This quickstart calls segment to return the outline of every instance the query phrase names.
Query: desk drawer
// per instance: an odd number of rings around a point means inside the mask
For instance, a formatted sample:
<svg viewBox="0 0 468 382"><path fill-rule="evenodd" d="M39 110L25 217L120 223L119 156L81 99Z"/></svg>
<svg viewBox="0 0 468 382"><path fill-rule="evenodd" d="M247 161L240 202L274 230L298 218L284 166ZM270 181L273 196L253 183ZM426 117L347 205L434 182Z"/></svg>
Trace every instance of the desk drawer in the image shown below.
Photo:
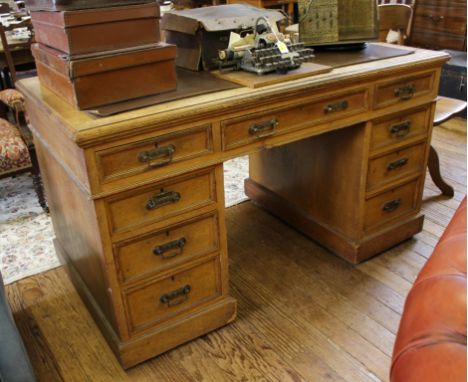
<svg viewBox="0 0 468 382"><path fill-rule="evenodd" d="M433 91L435 76L435 71L422 73L412 76L408 76L401 78L380 82L376 86L375 104L377 108L389 106L399 103L409 102L408 101L425 95L429 95Z"/></svg>
<svg viewBox="0 0 468 382"><path fill-rule="evenodd" d="M129 191L106 199L108 214L112 232L116 233L160 221L165 219L199 207L205 206L216 202L216 192L214 168L210 168L208 172L206 169L183 177L170 179L165 182Z"/></svg>
<svg viewBox="0 0 468 382"><path fill-rule="evenodd" d="M312 101L298 106L273 111L252 114L227 120L221 122L223 150L227 150L293 130L306 127L330 120L342 118L362 112L368 109L367 94L367 89L359 89L352 92L331 96L330 98L318 101Z"/></svg>
<svg viewBox="0 0 468 382"><path fill-rule="evenodd" d="M179 265L193 259L219 250L218 218L215 212L210 215L199 217L194 220L170 227L160 231L115 245L114 250L120 281L126 282Z"/></svg>
<svg viewBox="0 0 468 382"><path fill-rule="evenodd" d="M186 311L215 298L221 295L220 272L220 268L219 257L215 257L203 263L165 278L143 286L127 293L125 297L130 326L130 330L133 332L155 324Z"/></svg>
<svg viewBox="0 0 468 382"><path fill-rule="evenodd" d="M392 182L412 174L420 174L424 169L423 163L426 144L423 143L390 153L370 160L367 179L367 190L371 190Z"/></svg>
<svg viewBox="0 0 468 382"><path fill-rule="evenodd" d="M194 158L200 157L213 151L212 140L211 125L206 125L175 133L160 135L156 135L126 144L101 150L95 153L101 183L106 183L118 178L122 178L142 173L147 173L152 174L157 173L158 169L170 167L174 164Z"/></svg>
<svg viewBox="0 0 468 382"><path fill-rule="evenodd" d="M464 36L466 28L466 2L464 7L456 7L453 5L450 7L442 6L430 6L418 5L417 12L414 17L414 25L413 30L417 31L422 30L428 30Z"/></svg>
<svg viewBox="0 0 468 382"><path fill-rule="evenodd" d="M417 137L422 137L426 136L430 122L430 109L422 109L414 112L408 115L398 116L383 120L374 121L372 129L370 148L373 150L383 147L399 143L403 144L410 139Z"/></svg>
<svg viewBox="0 0 468 382"><path fill-rule="evenodd" d="M435 49L433 50L444 49L459 50L461 51L465 50L465 40L466 40L464 35L452 35L450 34L433 32L429 30L421 30L419 31L415 30L412 33L411 42L413 46L421 47L427 49Z"/></svg>
<svg viewBox="0 0 468 382"><path fill-rule="evenodd" d="M384 224L416 209L416 197L419 187L419 180L415 180L411 182L399 187L378 195L366 201L365 205L364 228L366 231L377 226Z"/></svg>

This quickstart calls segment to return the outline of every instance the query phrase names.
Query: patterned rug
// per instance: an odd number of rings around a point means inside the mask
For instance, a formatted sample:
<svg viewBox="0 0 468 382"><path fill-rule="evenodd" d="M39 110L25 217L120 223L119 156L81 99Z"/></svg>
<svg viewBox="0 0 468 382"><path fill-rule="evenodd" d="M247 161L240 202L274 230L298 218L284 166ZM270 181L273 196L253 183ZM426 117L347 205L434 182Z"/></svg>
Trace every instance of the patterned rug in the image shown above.
<svg viewBox="0 0 468 382"><path fill-rule="evenodd" d="M54 235L50 218L39 205L32 183L32 179L29 173L12 178L7 178L0 180L0 271L6 284L11 283L18 280L56 267L60 265L55 253L52 242ZM243 189L243 181L248 175L248 157L241 157L224 163L225 183L225 201L227 207L237 204L247 199Z"/></svg>

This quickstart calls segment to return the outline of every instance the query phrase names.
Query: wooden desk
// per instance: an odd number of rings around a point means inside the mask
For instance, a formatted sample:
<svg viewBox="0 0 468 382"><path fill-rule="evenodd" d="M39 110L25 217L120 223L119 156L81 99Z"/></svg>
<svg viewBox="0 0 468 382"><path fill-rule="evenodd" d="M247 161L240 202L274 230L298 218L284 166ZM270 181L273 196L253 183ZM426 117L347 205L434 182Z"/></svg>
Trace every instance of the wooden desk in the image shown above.
<svg viewBox="0 0 468 382"><path fill-rule="evenodd" d="M411 55L336 69L326 74L258 89L241 88L158 105L105 118L98 118L76 110L39 85L37 78L20 81L18 87L25 95L56 235L55 248L67 265L74 283L123 366L129 367L234 320L237 302L229 296L228 263L224 214L223 161L250 153L251 172L245 188L253 200L289 222L341 256L353 262L364 260L420 231L424 218L419 214L440 71L448 56L442 52L418 50Z"/></svg>

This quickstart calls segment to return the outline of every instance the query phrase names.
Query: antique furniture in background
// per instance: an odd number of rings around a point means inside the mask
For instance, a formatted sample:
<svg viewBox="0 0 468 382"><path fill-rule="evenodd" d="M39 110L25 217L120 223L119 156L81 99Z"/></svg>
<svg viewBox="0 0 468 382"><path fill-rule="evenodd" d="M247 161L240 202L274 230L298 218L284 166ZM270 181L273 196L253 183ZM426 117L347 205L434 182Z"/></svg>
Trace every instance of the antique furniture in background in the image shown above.
<svg viewBox="0 0 468 382"><path fill-rule="evenodd" d="M26 124L24 105L24 99L20 93L14 89L7 89L0 91L0 107L2 108L0 122L0 178L13 176L27 172L31 172L34 186L39 202L44 211L48 212L48 209L43 189L41 176L31 133ZM15 124L8 122L8 112L11 112L14 119Z"/></svg>
<svg viewBox="0 0 468 382"><path fill-rule="evenodd" d="M378 10L380 18L379 37L379 41L392 43L395 41L388 41L388 33L397 33L397 39L396 43L400 45L404 44L408 36L407 34L409 30L410 22L412 13L412 9L410 6L402 4L387 4L383 5L379 5Z"/></svg>
<svg viewBox="0 0 468 382"><path fill-rule="evenodd" d="M437 99L433 125L436 126L440 125L461 112L466 109L467 105L466 101L440 96ZM453 197L454 195L454 189L444 181L440 173L440 165L438 153L435 148L431 144L428 163L428 167L431 178L436 186L441 190L443 195Z"/></svg>
<svg viewBox="0 0 468 382"><path fill-rule="evenodd" d="M294 4L297 4L297 0L226 0L226 4L248 4L258 8L276 8L280 7L280 8L284 9L288 16L289 25L294 22Z"/></svg>
<svg viewBox="0 0 468 382"><path fill-rule="evenodd" d="M435 248L433 253L419 274L407 297L394 347L390 378L391 382L416 382L467 381L467 341L467 322L466 318L467 302L467 283L466 278L467 256L467 211L467 205L465 197Z"/></svg>
<svg viewBox="0 0 468 382"><path fill-rule="evenodd" d="M467 13L466 0L417 0L415 6L415 10L410 38L409 45L430 49L450 49L464 51L466 50L466 19Z"/></svg>
<svg viewBox="0 0 468 382"><path fill-rule="evenodd" d="M7 88L14 88L14 85L17 79L17 68L25 65L27 69L34 68L34 60L31 54L30 47L33 40L33 30L30 18L21 21L8 24L4 24L0 23L0 39L2 46L2 52L0 53L4 58L3 66L4 82L3 86ZM29 32L29 38L25 37L28 35L27 31L21 35L23 36L16 36L12 33L19 28L24 28Z"/></svg>
<svg viewBox="0 0 468 382"><path fill-rule="evenodd" d="M367 259L419 232L424 218L420 211L440 69L449 56L442 52L416 50L413 54L337 68L330 73L256 89L240 88L187 98L103 118L78 111L40 85L36 78L21 80L18 86L25 95L56 234L55 248L65 263L75 285L110 345L124 367L129 367L228 323L236 317L236 301L229 296L228 258L224 212L223 161L251 153L250 179L246 183L247 192L254 201L290 223L337 254L354 263Z"/></svg>

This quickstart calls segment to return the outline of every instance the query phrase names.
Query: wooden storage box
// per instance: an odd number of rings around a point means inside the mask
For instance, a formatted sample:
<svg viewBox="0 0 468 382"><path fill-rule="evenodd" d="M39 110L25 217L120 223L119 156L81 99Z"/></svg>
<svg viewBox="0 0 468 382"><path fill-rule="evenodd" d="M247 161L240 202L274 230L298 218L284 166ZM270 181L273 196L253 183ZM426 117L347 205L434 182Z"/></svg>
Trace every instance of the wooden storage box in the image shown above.
<svg viewBox="0 0 468 382"><path fill-rule="evenodd" d="M45 11L31 12L32 23L35 31L35 38L37 42L73 55L113 50L157 43L160 39L159 28L159 21L160 13L158 3L92 9L55 12Z"/></svg>
<svg viewBox="0 0 468 382"><path fill-rule="evenodd" d="M218 54L218 50L227 49L231 30L238 33L243 30L252 29L257 19L262 16L267 17L271 23L276 23L285 18L281 11L261 9L247 5L236 4L205 7L165 13L161 22L161 27L165 32L166 42L174 44L178 47L178 53L176 61L177 66L192 70L210 70L218 67L214 60Z"/></svg>
<svg viewBox="0 0 468 382"><path fill-rule="evenodd" d="M26 7L31 11L45 10L46 11L61 11L68 10L85 9L110 7L136 4L155 3L155 0L25 0Z"/></svg>
<svg viewBox="0 0 468 382"><path fill-rule="evenodd" d="M176 77L175 66L176 46L164 43L160 43L142 48L129 49L124 51L110 52L98 55L88 55L72 58L54 49L38 44L33 44L32 51L36 61L38 76L42 84L71 104L81 109L87 109L154 94L170 91L176 89Z"/></svg>

